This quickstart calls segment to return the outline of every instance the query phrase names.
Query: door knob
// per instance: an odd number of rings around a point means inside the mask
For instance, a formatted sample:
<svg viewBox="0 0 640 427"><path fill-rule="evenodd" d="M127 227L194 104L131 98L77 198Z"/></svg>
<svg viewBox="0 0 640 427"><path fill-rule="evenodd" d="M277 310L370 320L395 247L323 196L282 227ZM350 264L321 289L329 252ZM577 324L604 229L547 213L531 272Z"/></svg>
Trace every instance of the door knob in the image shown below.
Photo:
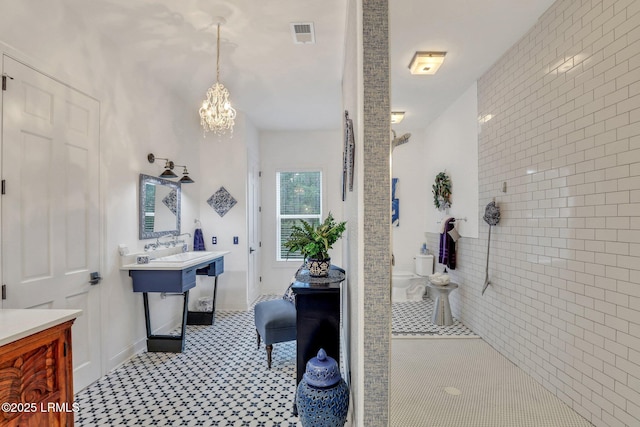
<svg viewBox="0 0 640 427"><path fill-rule="evenodd" d="M254 250L251 246L249 249L250 253L252 253L256 250L255 249Z"/></svg>
<svg viewBox="0 0 640 427"><path fill-rule="evenodd" d="M90 278L89 283L92 285L97 285L102 279L99 274L98 272L93 272L91 273L90 274Z"/></svg>

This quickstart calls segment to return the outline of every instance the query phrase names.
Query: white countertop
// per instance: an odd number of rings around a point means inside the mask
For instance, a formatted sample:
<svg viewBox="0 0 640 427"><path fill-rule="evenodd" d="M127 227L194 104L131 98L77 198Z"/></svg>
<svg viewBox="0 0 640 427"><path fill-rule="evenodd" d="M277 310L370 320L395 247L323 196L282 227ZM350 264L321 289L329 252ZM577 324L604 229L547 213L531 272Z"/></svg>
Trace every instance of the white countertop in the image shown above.
<svg viewBox="0 0 640 427"><path fill-rule="evenodd" d="M230 251L196 251L194 252L187 252L182 254L193 254L196 258L183 261L163 261L163 258L169 258L180 257L180 253L150 260L150 262L146 264L130 263L121 266L121 270L182 270L189 267L196 266L221 257L230 253ZM151 255L151 253L140 254L143 255Z"/></svg>
<svg viewBox="0 0 640 427"><path fill-rule="evenodd" d="M2 309L0 312L0 346L8 344L28 336L73 319L79 316L83 310L71 309Z"/></svg>

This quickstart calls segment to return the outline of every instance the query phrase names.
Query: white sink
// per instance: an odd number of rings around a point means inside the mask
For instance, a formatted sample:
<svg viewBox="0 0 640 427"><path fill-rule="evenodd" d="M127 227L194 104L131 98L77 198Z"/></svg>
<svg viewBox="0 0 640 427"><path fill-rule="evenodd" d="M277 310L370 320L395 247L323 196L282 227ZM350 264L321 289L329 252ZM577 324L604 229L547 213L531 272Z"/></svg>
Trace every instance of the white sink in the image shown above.
<svg viewBox="0 0 640 427"><path fill-rule="evenodd" d="M189 261L208 256L212 254L212 252L204 251L194 251L190 252L185 252L153 259L149 260L152 262L177 263L180 263Z"/></svg>
<svg viewBox="0 0 640 427"><path fill-rule="evenodd" d="M229 251L192 251L163 256L152 259L147 263L143 263L133 262L121 265L122 270L136 271L147 270L182 270L191 267L209 264L215 260L229 254ZM143 255L150 256L152 255L146 251L144 254L139 254L139 256ZM131 261L136 261L136 254L132 257L130 257Z"/></svg>

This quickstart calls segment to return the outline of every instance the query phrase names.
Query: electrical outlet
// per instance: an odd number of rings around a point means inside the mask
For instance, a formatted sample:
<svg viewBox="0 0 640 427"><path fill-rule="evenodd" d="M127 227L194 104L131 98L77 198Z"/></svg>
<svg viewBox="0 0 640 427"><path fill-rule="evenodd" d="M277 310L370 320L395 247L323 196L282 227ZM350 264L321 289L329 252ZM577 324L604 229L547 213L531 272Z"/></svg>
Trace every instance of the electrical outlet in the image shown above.
<svg viewBox="0 0 640 427"><path fill-rule="evenodd" d="M236 245L239 243L239 239L238 236L234 236L233 239L233 244L237 244Z"/></svg>
<svg viewBox="0 0 640 427"><path fill-rule="evenodd" d="M213 245L217 244L217 238L216 236L212 236L212 244L215 244Z"/></svg>

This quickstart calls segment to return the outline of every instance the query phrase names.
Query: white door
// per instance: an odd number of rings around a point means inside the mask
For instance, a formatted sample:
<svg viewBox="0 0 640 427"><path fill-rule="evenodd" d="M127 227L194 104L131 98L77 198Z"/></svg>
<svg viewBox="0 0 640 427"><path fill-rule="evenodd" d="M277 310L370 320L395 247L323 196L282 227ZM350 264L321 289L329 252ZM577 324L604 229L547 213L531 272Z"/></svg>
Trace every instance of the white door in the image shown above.
<svg viewBox="0 0 640 427"><path fill-rule="evenodd" d="M249 304L254 303L260 294L260 277L261 273L260 268L260 249L261 245L260 238L260 226L261 222L260 215L260 176L258 159L250 153L248 169L248 229L249 238L248 285L248 290L247 295Z"/></svg>
<svg viewBox="0 0 640 427"><path fill-rule="evenodd" d="M72 336L75 391L80 390L101 376L100 287L90 285L90 273L99 271L100 262L99 239L99 102L8 57L3 55L3 73L10 77L2 94L2 178L5 188L2 198L2 278L7 292L2 308L75 308L84 310L73 325Z"/></svg>

